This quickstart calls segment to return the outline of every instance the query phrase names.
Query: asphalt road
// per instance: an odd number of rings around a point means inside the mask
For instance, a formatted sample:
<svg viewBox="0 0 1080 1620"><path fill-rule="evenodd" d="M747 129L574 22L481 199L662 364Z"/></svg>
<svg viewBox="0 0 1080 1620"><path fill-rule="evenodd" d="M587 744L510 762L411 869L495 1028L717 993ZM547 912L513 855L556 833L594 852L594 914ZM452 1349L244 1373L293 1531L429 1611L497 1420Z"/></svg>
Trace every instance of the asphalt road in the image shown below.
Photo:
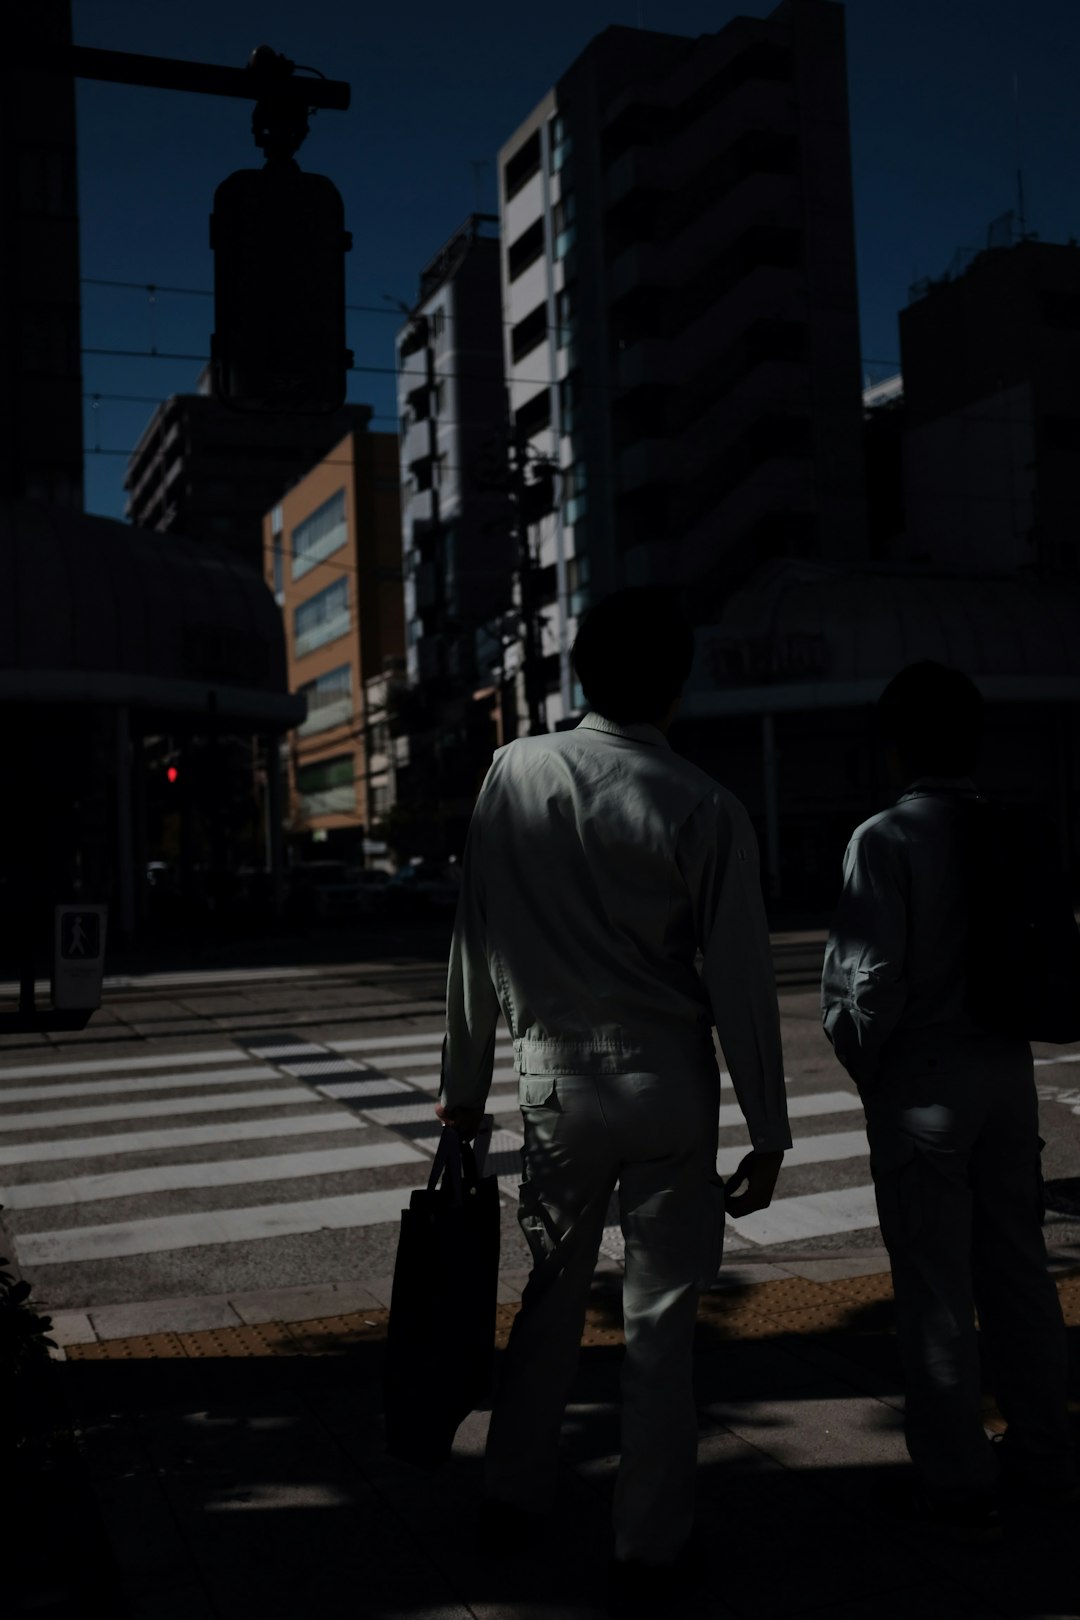
<svg viewBox="0 0 1080 1620"><path fill-rule="evenodd" d="M87 1031L63 1037L7 1037L0 1041L0 1206L21 1267L43 1307L72 1310L323 1283L380 1281L392 1272L400 1207L426 1178L439 1128L433 1114L441 1039L445 957L422 932L382 941L383 959L196 969L113 984ZM817 991L823 935L785 933L774 938L794 1145L770 1210L729 1225L728 1262L746 1268L783 1259L851 1255L879 1245L859 1099L820 1032ZM1080 1049L1037 1049L1049 1201L1048 1240L1057 1258L1080 1260ZM490 1161L504 1188L503 1270L525 1271L528 1256L513 1217L520 1138L509 1038L501 1031L490 1105L496 1119ZM720 1172L733 1170L748 1140L728 1081L722 1095ZM617 1266L622 1242L613 1210L602 1251Z"/></svg>

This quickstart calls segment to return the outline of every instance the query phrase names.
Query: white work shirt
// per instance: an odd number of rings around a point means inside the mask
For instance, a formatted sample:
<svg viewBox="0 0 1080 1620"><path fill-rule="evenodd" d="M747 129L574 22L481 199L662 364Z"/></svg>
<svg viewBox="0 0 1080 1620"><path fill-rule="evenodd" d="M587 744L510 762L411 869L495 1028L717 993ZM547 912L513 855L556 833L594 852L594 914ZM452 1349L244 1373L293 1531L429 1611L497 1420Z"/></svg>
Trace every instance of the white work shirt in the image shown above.
<svg viewBox="0 0 1080 1620"><path fill-rule="evenodd" d="M491 1083L495 1034L500 1010L512 1035L518 1075L663 1071L715 1060L710 1030L714 1022L754 1147L765 1150L790 1148L777 1001L754 831L739 800L671 748L661 730L649 724L619 725L591 712L573 730L515 740L496 752L474 810L467 841L449 968L441 1095L448 1106L483 1109Z"/></svg>
<svg viewBox="0 0 1080 1620"><path fill-rule="evenodd" d="M842 892L825 952L822 983L823 1028L841 1062L861 1087L874 1082L884 1065L900 1064L929 1045L941 1056L973 1055L1004 1040L979 1027L965 1010L967 922L955 803L956 795L977 796L976 784L968 778L923 777L913 782L894 805L856 828L844 856Z"/></svg>

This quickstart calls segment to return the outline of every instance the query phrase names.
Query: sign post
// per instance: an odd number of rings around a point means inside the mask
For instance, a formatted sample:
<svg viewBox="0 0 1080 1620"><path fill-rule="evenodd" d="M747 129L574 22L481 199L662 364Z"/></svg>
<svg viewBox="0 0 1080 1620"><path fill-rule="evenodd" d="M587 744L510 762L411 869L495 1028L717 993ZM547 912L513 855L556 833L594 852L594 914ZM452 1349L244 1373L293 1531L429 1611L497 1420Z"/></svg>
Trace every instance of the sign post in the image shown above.
<svg viewBox="0 0 1080 1620"><path fill-rule="evenodd" d="M54 1009L91 1011L100 1008L104 967L107 909L105 905L70 904L55 906L54 951L51 999Z"/></svg>

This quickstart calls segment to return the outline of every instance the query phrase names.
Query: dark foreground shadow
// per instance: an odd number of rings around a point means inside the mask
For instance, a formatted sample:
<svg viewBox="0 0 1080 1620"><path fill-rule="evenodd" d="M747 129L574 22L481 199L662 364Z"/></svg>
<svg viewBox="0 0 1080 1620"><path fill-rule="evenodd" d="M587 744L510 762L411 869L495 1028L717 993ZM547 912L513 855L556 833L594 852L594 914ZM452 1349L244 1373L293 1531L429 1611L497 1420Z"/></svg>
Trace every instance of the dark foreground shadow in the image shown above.
<svg viewBox="0 0 1080 1620"><path fill-rule="evenodd" d="M57 1370L84 1434L85 1454L122 1575L127 1612L135 1620L229 1615L240 1620L292 1620L347 1609L364 1620L491 1620L504 1616L574 1620L603 1613L622 1351L612 1346L584 1349L565 1428L565 1467L551 1521L526 1554L503 1558L484 1532L481 1466L486 1413L463 1424L455 1458L439 1472L423 1473L384 1457L380 1409L381 1343L363 1343L343 1353L232 1359L72 1361ZM877 1316L855 1313L843 1332L699 1341L697 1358L702 1430L698 1512L712 1546L712 1574L699 1600L672 1611L673 1618L874 1617L1063 1616L1080 1614L1075 1522L1012 1512L1003 1544L992 1548L957 1547L937 1540L882 1507L877 1494L903 1475L896 1348ZM63 1557L72 1528L50 1526L52 1557ZM331 1348L313 1331L309 1351Z"/></svg>

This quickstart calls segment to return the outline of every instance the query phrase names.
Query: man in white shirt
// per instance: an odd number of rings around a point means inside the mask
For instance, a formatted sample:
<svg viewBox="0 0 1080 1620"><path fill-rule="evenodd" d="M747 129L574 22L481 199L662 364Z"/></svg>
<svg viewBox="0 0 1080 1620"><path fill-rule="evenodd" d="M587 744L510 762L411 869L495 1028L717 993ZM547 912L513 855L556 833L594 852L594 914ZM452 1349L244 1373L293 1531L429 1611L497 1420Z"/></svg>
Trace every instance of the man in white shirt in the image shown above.
<svg viewBox="0 0 1080 1620"><path fill-rule="evenodd" d="M753 828L740 802L671 748L666 737L693 660L693 633L670 592L629 588L598 603L582 625L572 655L590 710L576 729L519 739L497 751L477 801L468 837L450 961L440 1117L470 1135L479 1126L491 1080L496 1026L502 1014L512 1035L525 1134L519 1219L535 1263L510 1342L492 1417L485 1465L489 1497L507 1519L554 1508L560 1423L577 1361L590 1284L611 1197L616 1187L625 1246L622 1458L615 1489L613 1581L642 1593L651 1575L668 1582L686 1550L692 1528L697 1436L690 1345L699 1292L715 1280L722 1240L723 1190L715 1174L720 1083L711 1031L714 1021L753 1146L728 1187L727 1211L740 1216L769 1205L785 1147L790 1147L776 996Z"/></svg>
<svg viewBox="0 0 1080 1620"><path fill-rule="evenodd" d="M1075 1478L1066 1427L1066 1338L1057 1293L1047 1271L1043 1234L1037 1103L1029 1043L982 1028L966 1010L967 909L958 800L978 795L971 777L981 751L982 696L963 673L926 661L906 668L887 687L878 704L879 728L892 778L903 792L895 805L857 827L845 854L843 890L826 950L822 988L823 1024L837 1055L857 1083L865 1108L880 1225L890 1257L906 1392L905 1434L918 1479L912 1508L922 1518L964 1533L995 1535L1000 1525L995 1496L999 1459L1015 1486L1046 1501L1068 1499ZM992 1446L982 1424L979 1336L984 1344L1008 1430L1001 1447Z"/></svg>

